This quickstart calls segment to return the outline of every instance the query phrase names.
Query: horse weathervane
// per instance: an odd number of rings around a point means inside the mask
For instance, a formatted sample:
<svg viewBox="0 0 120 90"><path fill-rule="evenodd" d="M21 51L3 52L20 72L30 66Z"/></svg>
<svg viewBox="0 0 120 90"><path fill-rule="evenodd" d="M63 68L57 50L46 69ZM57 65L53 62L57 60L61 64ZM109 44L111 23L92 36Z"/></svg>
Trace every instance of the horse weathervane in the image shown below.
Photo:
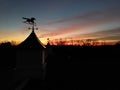
<svg viewBox="0 0 120 90"><path fill-rule="evenodd" d="M23 19L25 19L24 23L32 25L32 28L28 28L28 29L32 29L33 32L34 30L34 29L38 30L38 28L34 28L34 26L36 26L35 20L36 20L34 17L28 18L23 17Z"/></svg>

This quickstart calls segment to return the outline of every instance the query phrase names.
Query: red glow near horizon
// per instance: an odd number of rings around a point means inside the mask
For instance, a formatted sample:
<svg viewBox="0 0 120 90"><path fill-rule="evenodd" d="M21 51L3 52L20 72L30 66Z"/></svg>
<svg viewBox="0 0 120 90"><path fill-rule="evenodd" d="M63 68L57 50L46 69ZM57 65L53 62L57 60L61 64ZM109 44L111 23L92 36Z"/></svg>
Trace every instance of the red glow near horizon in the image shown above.
<svg viewBox="0 0 120 90"><path fill-rule="evenodd" d="M90 40L92 41L82 40L68 40L64 41L60 40L61 41L57 40L52 40L48 42L51 44L49 45L63 46L61 45L70 46L68 45L77 46L96 46L109 45L115 45L116 42L100 41L99 40L97 41L96 41L92 40L94 41Z"/></svg>

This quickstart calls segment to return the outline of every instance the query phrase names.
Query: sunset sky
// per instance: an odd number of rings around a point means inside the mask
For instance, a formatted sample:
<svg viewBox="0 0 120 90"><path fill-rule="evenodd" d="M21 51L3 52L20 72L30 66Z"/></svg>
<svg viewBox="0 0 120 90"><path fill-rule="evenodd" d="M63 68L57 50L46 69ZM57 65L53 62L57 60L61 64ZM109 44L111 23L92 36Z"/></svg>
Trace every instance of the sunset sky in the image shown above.
<svg viewBox="0 0 120 90"><path fill-rule="evenodd" d="M22 17L35 17L36 19L37 27L40 29L35 31L40 40L46 40L47 38L54 39L64 38L81 39L88 39L86 38L93 39L97 39L109 41L115 41L120 40L120 0L0 0L0 41L5 41L5 40L9 41L13 40L14 41L22 41L30 34L31 30L28 30L29 25L26 25L23 21Z"/></svg>

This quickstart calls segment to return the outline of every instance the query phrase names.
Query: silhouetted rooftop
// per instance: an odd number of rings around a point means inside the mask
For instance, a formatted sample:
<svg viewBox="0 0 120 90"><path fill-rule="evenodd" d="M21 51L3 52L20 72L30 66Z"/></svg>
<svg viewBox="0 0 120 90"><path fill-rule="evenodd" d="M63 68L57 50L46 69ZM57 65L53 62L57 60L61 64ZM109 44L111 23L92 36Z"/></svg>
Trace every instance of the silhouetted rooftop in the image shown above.
<svg viewBox="0 0 120 90"><path fill-rule="evenodd" d="M20 48L32 48L30 49L34 48L32 49L37 48L45 48L45 47L42 42L38 39L34 31L32 31L30 35L21 43L17 46Z"/></svg>

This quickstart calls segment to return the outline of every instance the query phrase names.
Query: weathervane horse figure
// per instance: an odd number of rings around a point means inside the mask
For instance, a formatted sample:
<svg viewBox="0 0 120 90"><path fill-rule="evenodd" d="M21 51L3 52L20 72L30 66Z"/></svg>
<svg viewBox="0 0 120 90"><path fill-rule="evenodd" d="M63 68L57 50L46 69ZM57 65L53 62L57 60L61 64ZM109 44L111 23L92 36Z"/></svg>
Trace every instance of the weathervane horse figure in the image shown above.
<svg viewBox="0 0 120 90"><path fill-rule="evenodd" d="M23 22L29 24L33 25L35 25L37 24L33 21L36 20L34 17L28 18L23 17L23 19L27 20Z"/></svg>

